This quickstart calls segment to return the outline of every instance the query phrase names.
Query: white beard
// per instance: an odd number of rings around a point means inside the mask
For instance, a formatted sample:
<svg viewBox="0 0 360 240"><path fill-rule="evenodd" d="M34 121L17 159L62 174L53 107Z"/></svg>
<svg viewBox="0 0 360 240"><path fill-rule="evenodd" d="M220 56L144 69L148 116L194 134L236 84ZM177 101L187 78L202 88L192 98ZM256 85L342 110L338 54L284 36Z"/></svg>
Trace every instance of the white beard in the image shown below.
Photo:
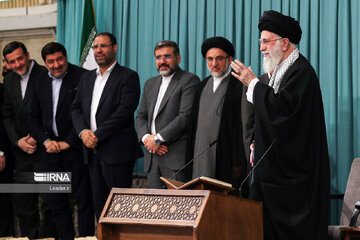
<svg viewBox="0 0 360 240"><path fill-rule="evenodd" d="M269 53L268 57L263 56L263 69L265 73L269 73L273 71L274 71L275 67L279 64L282 57L283 57L283 53L281 49L281 42L276 42L276 43L273 48L269 51L267 52Z"/></svg>

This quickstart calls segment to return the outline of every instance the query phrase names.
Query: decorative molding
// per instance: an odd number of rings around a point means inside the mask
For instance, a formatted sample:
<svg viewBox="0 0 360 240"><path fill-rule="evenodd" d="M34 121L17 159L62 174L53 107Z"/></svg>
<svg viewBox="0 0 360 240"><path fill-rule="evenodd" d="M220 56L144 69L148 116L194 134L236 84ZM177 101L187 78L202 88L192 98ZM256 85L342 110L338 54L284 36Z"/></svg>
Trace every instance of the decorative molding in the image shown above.
<svg viewBox="0 0 360 240"><path fill-rule="evenodd" d="M0 31L0 40L7 40L20 39L39 38L46 38L51 37L55 39L56 39L56 27L51 27L53 28L40 28L34 29L18 30Z"/></svg>
<svg viewBox="0 0 360 240"><path fill-rule="evenodd" d="M57 14L57 4L56 3L52 4L34 7L12 8L8 9L0 9L0 40L15 39L37 38L50 37L56 38Z"/></svg>
<svg viewBox="0 0 360 240"><path fill-rule="evenodd" d="M144 195L122 194L115 194L112 200L108 211L104 217L109 218L126 219L149 220L164 220L187 221L195 221L199 214L201 206L204 200L204 196L184 196Z"/></svg>

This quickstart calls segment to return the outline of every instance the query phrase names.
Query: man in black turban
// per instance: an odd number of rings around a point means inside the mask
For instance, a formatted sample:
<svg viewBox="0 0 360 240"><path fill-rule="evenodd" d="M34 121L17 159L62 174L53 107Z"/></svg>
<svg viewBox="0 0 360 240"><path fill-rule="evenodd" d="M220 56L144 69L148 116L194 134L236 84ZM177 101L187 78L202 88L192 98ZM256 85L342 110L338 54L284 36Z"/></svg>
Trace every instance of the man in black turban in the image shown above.
<svg viewBox="0 0 360 240"><path fill-rule="evenodd" d="M195 178L202 176L212 177L232 184L237 190L246 173L247 163L245 149L249 149L250 133L242 118L242 112L247 110L242 104L252 108L251 104L248 105L243 84L230 74L229 66L234 56L234 48L231 42L222 37L213 37L205 40L202 45L201 50L202 54L206 60L211 75L203 80L200 85L195 96L190 121L187 151L187 161L200 154L193 162L193 168L192 177ZM216 143L207 150L201 154L204 149L216 141ZM248 190L246 187L242 195L246 195Z"/></svg>
<svg viewBox="0 0 360 240"><path fill-rule="evenodd" d="M264 154L263 162L254 170L253 179L250 188L250 198L259 201L263 202L264 231L265 239L310 239L314 240L327 239L327 232L329 204L329 187L330 183L328 151L322 99L318 79L314 70L308 61L299 52L297 45L301 38L301 29L298 22L290 17L274 11L266 11L260 19L258 27L261 32L260 45L260 51L264 54L263 69L272 76L268 85L260 82L249 68L236 59L231 65L234 71L233 75L248 87L247 98L254 105L255 111L254 146L254 158L251 164L255 165Z"/></svg>

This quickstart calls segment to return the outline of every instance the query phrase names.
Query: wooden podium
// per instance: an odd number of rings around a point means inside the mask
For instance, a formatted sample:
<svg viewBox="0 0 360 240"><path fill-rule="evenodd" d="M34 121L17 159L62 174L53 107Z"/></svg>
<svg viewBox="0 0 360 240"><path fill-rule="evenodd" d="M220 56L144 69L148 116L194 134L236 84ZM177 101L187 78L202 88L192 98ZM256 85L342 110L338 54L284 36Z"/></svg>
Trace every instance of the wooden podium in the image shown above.
<svg viewBox="0 0 360 240"><path fill-rule="evenodd" d="M144 240L144 239L157 240L187 239L198 240L240 239L249 240L259 240L263 239L263 229L262 204L258 202L227 195L221 192L206 190L181 190L171 189L167 190L145 189L136 189L132 188L128 189L113 188L108 198L100 218L98 225L98 239L102 240L115 239ZM190 184L192 186L205 186L197 182Z"/></svg>

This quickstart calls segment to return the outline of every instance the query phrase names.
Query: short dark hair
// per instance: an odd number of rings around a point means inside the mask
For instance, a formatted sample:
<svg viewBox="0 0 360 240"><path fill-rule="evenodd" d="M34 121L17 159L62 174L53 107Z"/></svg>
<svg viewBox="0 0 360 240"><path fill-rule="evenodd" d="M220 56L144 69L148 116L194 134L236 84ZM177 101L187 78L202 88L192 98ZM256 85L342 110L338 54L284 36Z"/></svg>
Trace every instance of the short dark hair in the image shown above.
<svg viewBox="0 0 360 240"><path fill-rule="evenodd" d="M27 55L28 52L25 46L22 42L14 41L9 43L4 47L3 52L3 56L6 60L6 55L11 53L15 50L19 48L21 48L22 49L24 54Z"/></svg>
<svg viewBox="0 0 360 240"><path fill-rule="evenodd" d="M112 45L116 45L117 43L116 37L112 34L108 32L104 32L97 34L95 38L99 36L107 36L109 38Z"/></svg>
<svg viewBox="0 0 360 240"><path fill-rule="evenodd" d="M50 54L53 54L57 52L62 52L62 54L66 57L67 57L67 53L65 48L62 44L55 42L51 42L49 43L48 43L43 47L41 51L41 55L44 61L46 60L46 56Z"/></svg>
<svg viewBox="0 0 360 240"><path fill-rule="evenodd" d="M176 42L168 40L163 40L159 42L158 42L155 47L154 50L154 54L155 52L155 51L161 48L166 47L173 47L173 52L175 56L178 56L179 54L179 48Z"/></svg>

